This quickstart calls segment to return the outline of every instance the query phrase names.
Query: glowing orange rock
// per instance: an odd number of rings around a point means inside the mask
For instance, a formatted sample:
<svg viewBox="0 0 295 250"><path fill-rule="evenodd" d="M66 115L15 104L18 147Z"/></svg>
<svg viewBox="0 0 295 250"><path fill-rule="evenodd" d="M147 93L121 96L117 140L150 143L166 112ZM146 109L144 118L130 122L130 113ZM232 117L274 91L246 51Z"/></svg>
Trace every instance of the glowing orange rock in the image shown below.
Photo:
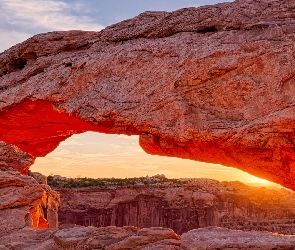
<svg viewBox="0 0 295 250"><path fill-rule="evenodd" d="M239 1L203 7L182 9L174 12L146 12L137 17L109 27L100 32L84 32L80 31L54 32L38 35L0 54L0 140L15 145L34 156L42 156L50 152L63 140L73 134L89 130L108 133L140 134L140 144L148 153L165 155L223 164L241 169L255 175L295 189L295 111L294 58L295 42L294 15L295 1Z"/></svg>

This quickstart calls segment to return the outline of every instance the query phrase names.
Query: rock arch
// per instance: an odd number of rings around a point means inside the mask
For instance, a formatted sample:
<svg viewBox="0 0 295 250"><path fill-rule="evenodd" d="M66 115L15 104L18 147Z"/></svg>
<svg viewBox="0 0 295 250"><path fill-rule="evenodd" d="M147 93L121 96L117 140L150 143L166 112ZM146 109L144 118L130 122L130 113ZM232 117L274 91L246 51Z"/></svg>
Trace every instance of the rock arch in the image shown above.
<svg viewBox="0 0 295 250"><path fill-rule="evenodd" d="M146 12L134 18L109 27L100 32L84 32L80 31L52 32L35 36L0 54L0 141L17 146L35 157L42 156L53 150L61 141L73 134L91 130L106 133L140 134L140 144L147 153L179 157L221 164L238 168L260 177L279 183L288 188L295 189L294 121L295 117L293 85L294 73L294 23L293 11L295 4L291 1L239 1L203 7L183 9L171 13L161 12Z"/></svg>

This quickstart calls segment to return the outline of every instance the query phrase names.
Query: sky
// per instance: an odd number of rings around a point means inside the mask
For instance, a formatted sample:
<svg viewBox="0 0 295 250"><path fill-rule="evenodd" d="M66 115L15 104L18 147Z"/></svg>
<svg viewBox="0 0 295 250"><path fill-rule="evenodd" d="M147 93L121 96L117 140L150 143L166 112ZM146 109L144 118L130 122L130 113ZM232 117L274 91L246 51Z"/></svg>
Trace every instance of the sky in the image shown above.
<svg viewBox="0 0 295 250"><path fill-rule="evenodd" d="M232 168L219 165L175 158L147 155L140 147L138 143L138 136L110 135L89 132L73 136L61 144L56 150L45 157L37 159L31 170L40 172L46 175L55 174L70 177L118 177L122 178L129 177L152 176L158 174L164 174L170 178L208 178L232 181L238 180L248 183L265 182L242 171ZM0 0L0 7L1 18L0 27L0 52L36 34L59 30L91 30L98 31L109 25L131 18L145 11L171 11L186 7L196 7L223 2L218 0L101 0Z"/></svg>

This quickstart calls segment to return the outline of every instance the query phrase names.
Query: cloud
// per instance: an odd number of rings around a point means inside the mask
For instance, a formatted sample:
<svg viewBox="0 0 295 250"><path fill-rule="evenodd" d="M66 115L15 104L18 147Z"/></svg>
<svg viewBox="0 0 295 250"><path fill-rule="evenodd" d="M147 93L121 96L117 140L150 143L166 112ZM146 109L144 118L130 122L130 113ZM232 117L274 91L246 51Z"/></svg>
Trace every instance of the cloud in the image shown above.
<svg viewBox="0 0 295 250"><path fill-rule="evenodd" d="M122 146L117 144L108 144L112 147L117 148L122 148Z"/></svg>
<svg viewBox="0 0 295 250"><path fill-rule="evenodd" d="M65 142L64 140L60 146L66 146L77 145L81 145L78 141L74 140L66 140Z"/></svg>
<svg viewBox="0 0 295 250"><path fill-rule="evenodd" d="M92 30L96 31L100 30L104 27L96 23L90 18L85 15L74 15L73 11L77 10L77 4L71 5L62 1L46 0L48 1L32 0L2 0L1 5L4 10L6 14L6 17L12 24L29 25L37 27L43 27L52 30L62 30L81 29ZM83 14L82 8L82 4L79 2L79 12Z"/></svg>
<svg viewBox="0 0 295 250"><path fill-rule="evenodd" d="M38 33L59 30L82 30L99 31L105 27L95 22L95 20L86 15L91 11L84 3L74 1L70 4L59 0L25 0L27 1L19 0L1 0L0 4L1 20L0 28L1 34L1 42L0 51L6 49L11 46L26 39L31 36Z"/></svg>
<svg viewBox="0 0 295 250"><path fill-rule="evenodd" d="M7 30L3 29L0 28L1 39L0 48L0 52L3 51L9 47L23 41L27 39L32 35L28 33L11 30Z"/></svg>

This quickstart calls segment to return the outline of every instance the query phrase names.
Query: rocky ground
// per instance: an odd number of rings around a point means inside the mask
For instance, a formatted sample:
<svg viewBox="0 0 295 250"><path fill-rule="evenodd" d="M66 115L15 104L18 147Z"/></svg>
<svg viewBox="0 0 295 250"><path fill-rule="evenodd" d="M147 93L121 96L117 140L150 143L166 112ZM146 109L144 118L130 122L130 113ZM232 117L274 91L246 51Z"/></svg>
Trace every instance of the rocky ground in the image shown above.
<svg viewBox="0 0 295 250"><path fill-rule="evenodd" d="M100 227L102 228L91 227L73 226L73 227L58 229L48 229L40 230L28 227L22 229L7 236L0 237L0 250L60 250L64 249L73 250L99 250L125 250L129 249L136 250L191 250L244 249L267 250L279 249L282 250L290 250L294 249L295 243L295 236L290 236L276 235L266 232L253 232L234 231L222 228L214 227L209 227L190 231L179 236L173 230L165 228L149 228L139 229L135 227Z"/></svg>

